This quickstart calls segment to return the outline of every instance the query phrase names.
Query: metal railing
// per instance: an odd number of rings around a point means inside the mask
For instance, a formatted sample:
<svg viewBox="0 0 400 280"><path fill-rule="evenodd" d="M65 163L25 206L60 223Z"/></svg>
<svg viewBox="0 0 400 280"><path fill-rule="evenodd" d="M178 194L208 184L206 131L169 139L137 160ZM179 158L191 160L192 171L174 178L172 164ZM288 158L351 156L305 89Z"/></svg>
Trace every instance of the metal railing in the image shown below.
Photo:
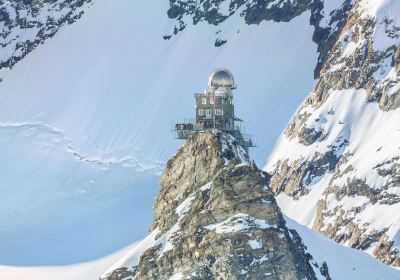
<svg viewBox="0 0 400 280"><path fill-rule="evenodd" d="M197 123L192 119L187 119L182 122L177 123L173 124L172 130L175 131L182 131L186 130L195 131L201 131L209 129L214 129L227 130L227 128L225 124L217 123L216 122L214 127L214 121L211 119L202 123Z"/></svg>
<svg viewBox="0 0 400 280"><path fill-rule="evenodd" d="M222 131L226 131L232 134L243 146L248 147L257 147L253 135L243 133L241 130L233 129L227 129L224 124L220 125L216 124L215 127L212 121L207 124L200 123L196 123L194 119L185 119L183 122L173 123L173 126L171 130L175 132L175 137L179 139L186 139L191 136L195 132L196 132L214 129L214 128Z"/></svg>

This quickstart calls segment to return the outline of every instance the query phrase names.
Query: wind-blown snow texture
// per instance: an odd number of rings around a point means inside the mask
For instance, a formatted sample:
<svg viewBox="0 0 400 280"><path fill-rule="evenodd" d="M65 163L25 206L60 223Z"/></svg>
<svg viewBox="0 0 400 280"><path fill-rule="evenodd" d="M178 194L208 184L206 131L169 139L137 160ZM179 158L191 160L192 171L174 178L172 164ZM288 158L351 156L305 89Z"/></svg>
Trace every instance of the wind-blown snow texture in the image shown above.
<svg viewBox="0 0 400 280"><path fill-rule="evenodd" d="M171 1L170 6L153 1L121 1L116 5L98 0L79 21L58 31L53 38L37 48L14 68L0 73L0 91L1 153L8 165L1 166L3 196L0 201L2 251L0 261L13 264L62 263L90 259L116 249L145 234L142 224L149 220L150 209L142 211L154 195L157 177L164 160L175 148L166 129L169 125L169 119L192 115L191 91L204 89L207 75L213 67L222 65L231 69L236 77L240 90L236 99L237 111L248 122L248 130L256 134L261 146L256 156L258 161L268 153L270 144L311 85L311 78L307 75L315 65L316 88L282 136L266 168L274 175L278 199L284 211L296 220L325 232L329 236L350 246L366 249L388 263L398 265L399 256L398 185L398 152L399 62L399 4L396 0L316 1L205 1L201 6L193 1ZM308 16L314 28L313 40L318 44L319 57L316 61L307 20ZM263 21L291 21L291 23L272 24ZM54 259L53 250L64 252ZM168 9L168 16L175 19L172 23L165 16Z"/></svg>
<svg viewBox="0 0 400 280"><path fill-rule="evenodd" d="M87 8L91 0L65 0L59 1L33 0L25 0L21 1L11 0L2 0L0 3L0 45L1 49L0 58L0 69L4 67L12 67L28 53L47 39L52 37L64 24L71 24L81 17L85 8Z"/></svg>
<svg viewBox="0 0 400 280"><path fill-rule="evenodd" d="M151 204L158 187L158 177L165 161L181 142L174 141L170 132L171 119L192 117L194 113L193 92L205 89L209 73L216 67L225 66L233 72L239 86L235 99L237 114L246 121L248 132L256 134L259 144L254 157L260 163L269 152L274 142L313 83L312 70L316 61L315 45L310 41L312 30L305 15L288 24L264 23L257 27L245 25L239 17L233 17L222 26L192 25L169 41L162 38L173 29L174 22L167 18L168 2L141 0L137 1L123 0L116 4L106 0L96 0L74 24L62 26L53 37L37 47L11 69L3 69L0 74L0 156L5 164L0 165L1 192L0 203L0 263L14 265L43 265L72 263L94 259L114 251L143 237L151 220ZM231 37L229 43L218 48L214 48L215 32L221 29Z"/></svg>
<svg viewBox="0 0 400 280"><path fill-rule="evenodd" d="M0 265L0 273L1 279L12 280L23 280L27 279L32 280L50 280L54 279L61 280L98 280L100 275L107 269L117 261L132 250L138 244L134 243L108 256L88 262L61 266L48 266L22 267L4 266Z"/></svg>
<svg viewBox="0 0 400 280"><path fill-rule="evenodd" d="M400 271L390 267L380 262L364 252L358 251L338 244L319 233L297 223L289 218L286 218L287 226L290 229L295 229L302 239L308 251L313 257L316 262L320 264L324 262L328 263L330 279L350 280L357 279L374 279L379 280L394 279L400 279ZM325 279L325 278L318 275L319 279Z"/></svg>
<svg viewBox="0 0 400 280"><path fill-rule="evenodd" d="M400 3L394 0L290 1L241 1L208 0L200 4L194 1L172 1L168 15L176 20L174 34L184 31L188 23L207 22L211 24L223 23L232 16L239 14L247 24L258 24L264 20L287 21L306 11L311 11L310 23L315 27L313 39L318 45L319 58L315 69L316 87L289 125L268 162L266 170L273 174L273 188L280 196L281 205L285 212L290 210L291 216L301 222L322 231L339 242L368 251L389 264L400 266L399 235L399 162L398 109L400 105L400 21L399 17ZM219 42L229 41L229 37L220 34Z"/></svg>
<svg viewBox="0 0 400 280"><path fill-rule="evenodd" d="M346 24L323 67L315 89L297 113L282 136L270 158L265 169L273 175L273 186L278 195L279 204L288 216L303 224L323 232L335 240L349 246L367 251L388 264L400 266L400 185L399 181L400 153L399 99L400 95L400 19L399 15L400 5L399 1L373 1L363 0L355 2L346 20Z"/></svg>
<svg viewBox="0 0 400 280"><path fill-rule="evenodd" d="M320 234L286 217L287 228L295 230L298 233L307 249L307 252L311 254L315 272L318 279L327 280L318 268L327 262L329 269L329 274L331 279L350 280L356 279L393 280L400 279L400 271L390 267L375 259L366 253L340 245ZM176 225L166 232L163 236L156 238L159 233L158 229L155 230L144 239L136 244L131 250L107 270L102 277L106 277L116 269L136 267L145 251L152 247L161 246L158 252L163 252L175 249L172 243L175 237L176 233L180 228L179 223L185 216L190 208L195 195L192 194L176 208L176 212L179 216L179 220ZM206 227L208 229L215 230L219 233L234 232L239 232L249 227L246 219L248 216L244 214L238 214L227 221L217 224L213 224ZM264 222L260 220L255 222L258 227L263 228L272 227ZM201 192L211 188L212 182L202 187ZM258 244L255 242L253 249L257 249ZM235 223L230 221L235 219ZM123 275L123 269L120 274Z"/></svg>

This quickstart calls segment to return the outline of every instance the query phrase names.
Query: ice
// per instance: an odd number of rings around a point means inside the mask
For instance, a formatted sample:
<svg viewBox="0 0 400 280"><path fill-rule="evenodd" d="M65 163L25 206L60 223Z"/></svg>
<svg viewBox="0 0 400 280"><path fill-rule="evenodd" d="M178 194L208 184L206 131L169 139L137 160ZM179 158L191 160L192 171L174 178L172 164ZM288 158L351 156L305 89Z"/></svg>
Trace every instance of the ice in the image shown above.
<svg viewBox="0 0 400 280"><path fill-rule="evenodd" d="M189 25L185 30L170 40L163 40L163 36L170 33L174 23L166 16L169 1L141 0L136 1L120 0L117 5L106 0L96 0L76 23L62 27L55 36L39 46L12 69L4 69L0 74L0 124L34 124L37 128L21 127L1 127L0 154L4 164L0 166L1 191L0 204L0 263L12 265L61 265L97 259L144 237L152 218L151 206L158 187L159 176L167 160L182 143L173 139L170 129L172 120L193 116L194 92L206 89L208 76L214 68L224 66L232 71L239 87L235 95L235 111L246 123L247 132L255 134L259 145L252 155L256 162L262 162L280 133L314 82L312 72L317 60L316 46L311 40L313 31L306 13L287 23L264 23L248 27L238 15L218 27L201 22L196 26ZM220 48L215 48L216 31L222 29L229 42ZM57 136L46 128L61 132Z"/></svg>
<svg viewBox="0 0 400 280"><path fill-rule="evenodd" d="M328 264L329 273L332 279L350 280L357 279L365 279L384 280L391 279L395 280L400 279L400 271L390 267L377 260L368 254L364 252L346 247L342 245L338 244L319 233L297 223L289 218L285 217L288 227L296 230L301 237L309 253L313 256L313 260L317 262L320 266L324 261ZM319 275L319 279L325 280L325 277Z"/></svg>
<svg viewBox="0 0 400 280"><path fill-rule="evenodd" d="M256 228L264 229L271 228L275 228L278 226L268 224L266 221L258 219L243 213L239 213L219 223L209 225L204 228L211 230L215 230L219 234L236 232L245 231L249 229Z"/></svg>
<svg viewBox="0 0 400 280"><path fill-rule="evenodd" d="M260 242L256 240L249 240L248 242L251 248L255 250L263 248L263 244Z"/></svg>
<svg viewBox="0 0 400 280"><path fill-rule="evenodd" d="M278 195L277 200L284 213L301 224L313 227L318 202L325 197L324 191L328 188L330 181L332 186L341 187L346 185L351 178L357 178L364 179L367 184L373 188L381 189L382 194L387 191L382 188L387 180L379 175L375 167L380 163L384 163L400 155L400 125L398 121L400 117L400 110L394 110L387 112L380 110L377 104L366 102L366 95L364 90L331 91L329 97L324 104L313 112L313 116L322 116L327 120L316 126L313 121L315 117L310 117L307 126L312 126L319 129L323 129L327 136L321 141L309 146L302 145L295 139L290 141L283 137L278 144L265 169L271 172L278 160L288 159L289 164L299 159L307 160L312 158L316 151L322 153L329 150L329 146L339 139L347 139L350 144L341 150L338 154L351 153L343 167L342 172L347 166L352 166L353 170L332 181L332 174L328 173L324 176L312 181L312 187L307 195L295 200L283 193ZM331 194L327 199L327 211L331 211L331 217L323 219L325 224L333 223L340 213L334 209L341 209L348 211L355 207L361 207L353 221L365 230L365 234L369 234L376 230L380 231L388 228L387 234L390 239L396 236L400 230L400 222L398 214L400 210L398 203L391 205L369 202L368 197L358 196L347 196L339 200ZM396 193L396 188L387 192ZM336 111L334 115L328 113L332 110Z"/></svg>

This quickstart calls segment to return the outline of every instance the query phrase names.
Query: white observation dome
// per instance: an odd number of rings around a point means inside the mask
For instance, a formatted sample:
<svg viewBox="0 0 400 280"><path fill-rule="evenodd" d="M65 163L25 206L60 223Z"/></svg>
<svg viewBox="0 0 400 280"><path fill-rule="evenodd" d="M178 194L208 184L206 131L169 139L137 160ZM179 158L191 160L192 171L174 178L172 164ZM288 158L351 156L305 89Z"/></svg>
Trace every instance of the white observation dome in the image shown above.
<svg viewBox="0 0 400 280"><path fill-rule="evenodd" d="M233 89L236 88L233 75L227 70L223 69L219 69L214 71L212 71L214 72L210 75L208 83L209 87L217 88L222 87L229 88Z"/></svg>

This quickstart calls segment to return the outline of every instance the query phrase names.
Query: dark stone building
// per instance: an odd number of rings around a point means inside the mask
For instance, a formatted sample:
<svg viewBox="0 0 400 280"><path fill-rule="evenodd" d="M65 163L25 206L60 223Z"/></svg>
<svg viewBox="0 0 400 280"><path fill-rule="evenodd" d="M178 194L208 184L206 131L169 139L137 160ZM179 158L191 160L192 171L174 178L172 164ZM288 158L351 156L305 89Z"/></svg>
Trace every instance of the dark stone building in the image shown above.
<svg viewBox="0 0 400 280"><path fill-rule="evenodd" d="M227 70L216 70L209 76L208 89L202 93L195 93L196 105L196 117L195 121L184 121L186 122L176 124L174 129L177 139L187 139L194 133L198 131L213 130L219 130L228 132L238 140L241 146L247 150L250 147L254 147L254 142L249 136L245 135L243 121L236 117L235 117L233 101L233 92L236 88L236 86L233 75Z"/></svg>

